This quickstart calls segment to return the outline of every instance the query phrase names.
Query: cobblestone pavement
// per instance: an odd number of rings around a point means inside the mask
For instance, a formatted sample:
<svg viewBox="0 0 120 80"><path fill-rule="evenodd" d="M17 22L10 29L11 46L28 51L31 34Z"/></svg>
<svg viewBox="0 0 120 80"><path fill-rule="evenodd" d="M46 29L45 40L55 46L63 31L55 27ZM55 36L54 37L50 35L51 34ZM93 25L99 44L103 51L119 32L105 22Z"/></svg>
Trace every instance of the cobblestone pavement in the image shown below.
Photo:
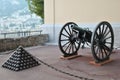
<svg viewBox="0 0 120 80"><path fill-rule="evenodd" d="M120 50L116 50L112 51L114 52L111 56L111 58L113 61L109 63L102 66L95 66L90 64L89 62L93 60L93 55L92 57L91 50L89 48L85 49L80 49L78 53L78 54L83 56L84 57L80 57L70 60L64 60L60 59L60 56L62 56L62 54L58 47L59 46L37 46L35 47L25 48L28 52L36 57L60 70L64 71L71 74L85 78L97 80L120 80ZM41 63L41 65L21 71L18 72L12 71L8 69L0 67L0 76L0 80L86 80L84 79L79 79L75 77L67 75L53 69L52 69L45 65ZM0 66L12 55L12 53L10 54L4 55L0 55Z"/></svg>

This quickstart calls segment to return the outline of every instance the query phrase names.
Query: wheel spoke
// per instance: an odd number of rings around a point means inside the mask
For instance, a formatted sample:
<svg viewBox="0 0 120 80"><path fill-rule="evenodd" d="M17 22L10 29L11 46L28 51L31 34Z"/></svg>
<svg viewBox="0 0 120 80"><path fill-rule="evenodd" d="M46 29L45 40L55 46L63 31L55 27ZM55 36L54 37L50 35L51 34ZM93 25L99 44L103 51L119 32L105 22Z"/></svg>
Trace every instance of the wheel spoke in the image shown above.
<svg viewBox="0 0 120 80"><path fill-rule="evenodd" d="M104 25L103 23L102 33L103 35L104 29Z"/></svg>
<svg viewBox="0 0 120 80"><path fill-rule="evenodd" d="M70 34L66 29L65 27L64 29L67 33L70 37Z"/></svg>
<svg viewBox="0 0 120 80"><path fill-rule="evenodd" d="M68 38L70 37L62 33L63 34L60 34L64 36Z"/></svg>
<svg viewBox="0 0 120 80"><path fill-rule="evenodd" d="M102 48L100 49L101 51L100 55L101 54L102 55L102 59L104 59L104 54L102 50Z"/></svg>
<svg viewBox="0 0 120 80"><path fill-rule="evenodd" d="M104 36L104 39L110 32L109 30Z"/></svg>
<svg viewBox="0 0 120 80"><path fill-rule="evenodd" d="M66 52L70 45L70 42L69 44L65 50L65 52Z"/></svg>
<svg viewBox="0 0 120 80"><path fill-rule="evenodd" d="M71 30L70 29L70 25L68 25L68 27L70 35L72 34Z"/></svg>
<svg viewBox="0 0 120 80"><path fill-rule="evenodd" d="M68 53L72 52L71 51L71 43L69 47L69 52Z"/></svg>
<svg viewBox="0 0 120 80"><path fill-rule="evenodd" d="M100 49L96 46L97 47L96 52L97 55L99 51L99 50Z"/></svg>
<svg viewBox="0 0 120 80"><path fill-rule="evenodd" d="M69 41L69 39L61 39L63 40L59 40L62 41Z"/></svg>
<svg viewBox="0 0 120 80"><path fill-rule="evenodd" d="M77 48L77 47L75 43L74 44L76 50Z"/></svg>
<svg viewBox="0 0 120 80"><path fill-rule="evenodd" d="M98 49L98 57L101 58L100 49Z"/></svg>
<svg viewBox="0 0 120 80"><path fill-rule="evenodd" d="M104 33L103 31L103 36L105 34L108 28L109 27L106 27Z"/></svg>
<svg viewBox="0 0 120 80"><path fill-rule="evenodd" d="M99 35L97 31L96 32L96 40L98 38L99 40Z"/></svg>
<svg viewBox="0 0 120 80"><path fill-rule="evenodd" d="M112 38L112 36L110 36L108 37L103 39L106 40Z"/></svg>
<svg viewBox="0 0 120 80"><path fill-rule="evenodd" d="M71 42L68 42L63 45L61 46L64 47Z"/></svg>
<svg viewBox="0 0 120 80"><path fill-rule="evenodd" d="M112 44L112 42L106 42L104 43L111 44Z"/></svg>
<svg viewBox="0 0 120 80"><path fill-rule="evenodd" d="M106 53L106 49L102 48L106 56L108 56L107 51Z"/></svg>
<svg viewBox="0 0 120 80"><path fill-rule="evenodd" d="M74 51L74 45L72 43L71 47L72 45L72 54Z"/></svg>
<svg viewBox="0 0 120 80"><path fill-rule="evenodd" d="M110 48L104 44L103 46L105 50L106 49L108 51L110 51Z"/></svg>
<svg viewBox="0 0 120 80"><path fill-rule="evenodd" d="M99 46L98 49L99 53L98 51L99 58L102 58L102 54L101 49Z"/></svg>
<svg viewBox="0 0 120 80"><path fill-rule="evenodd" d="M101 34L101 26L99 26L99 34Z"/></svg>

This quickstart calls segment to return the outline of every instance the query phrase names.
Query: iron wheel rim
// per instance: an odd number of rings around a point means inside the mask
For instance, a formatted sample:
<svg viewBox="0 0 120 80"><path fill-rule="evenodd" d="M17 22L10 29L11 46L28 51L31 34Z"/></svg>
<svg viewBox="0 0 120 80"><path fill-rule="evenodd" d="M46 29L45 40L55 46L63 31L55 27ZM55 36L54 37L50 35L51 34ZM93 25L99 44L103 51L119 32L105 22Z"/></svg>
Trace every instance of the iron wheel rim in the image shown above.
<svg viewBox="0 0 120 80"><path fill-rule="evenodd" d="M62 28L59 35L59 47L62 52L64 55L65 56L67 56L76 55L78 50L79 50L81 41L79 40L78 36L79 32L75 30L73 30L74 25L75 26L79 26L73 22L69 22L65 24Z"/></svg>
<svg viewBox="0 0 120 80"><path fill-rule="evenodd" d="M114 35L112 27L113 26L109 25L111 24L105 21L104 21L100 23L99 23L97 27L95 28L92 38L91 42L92 40L91 44L92 46L91 47L92 53L96 62L99 62L104 61L109 59L109 57L111 54L113 48L114 40Z"/></svg>

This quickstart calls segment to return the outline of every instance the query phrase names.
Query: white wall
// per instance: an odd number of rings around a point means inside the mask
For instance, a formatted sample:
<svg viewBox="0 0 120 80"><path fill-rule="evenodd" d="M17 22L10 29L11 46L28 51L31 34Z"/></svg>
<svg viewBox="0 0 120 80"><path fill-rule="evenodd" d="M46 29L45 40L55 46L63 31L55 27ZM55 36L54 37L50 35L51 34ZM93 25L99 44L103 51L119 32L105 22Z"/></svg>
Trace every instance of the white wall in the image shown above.
<svg viewBox="0 0 120 80"><path fill-rule="evenodd" d="M67 22L71 22L71 21L76 23L81 27L89 27L90 29L94 29L99 22L103 21L107 21L111 23L113 27L120 27L120 0L44 0L45 2L45 23L42 28L44 28L44 30L43 31L49 34L50 40L50 42L55 42L57 43L60 30L63 25Z"/></svg>

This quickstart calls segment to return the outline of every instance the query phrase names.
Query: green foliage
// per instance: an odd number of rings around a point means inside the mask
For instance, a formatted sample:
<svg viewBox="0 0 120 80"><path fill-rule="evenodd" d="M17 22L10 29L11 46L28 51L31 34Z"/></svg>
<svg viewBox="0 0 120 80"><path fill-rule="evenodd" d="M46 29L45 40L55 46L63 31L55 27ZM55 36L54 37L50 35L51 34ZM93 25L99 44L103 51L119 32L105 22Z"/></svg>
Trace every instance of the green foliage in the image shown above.
<svg viewBox="0 0 120 80"><path fill-rule="evenodd" d="M31 12L37 14L35 15L41 16L44 20L44 0L27 0L28 2L29 8Z"/></svg>

